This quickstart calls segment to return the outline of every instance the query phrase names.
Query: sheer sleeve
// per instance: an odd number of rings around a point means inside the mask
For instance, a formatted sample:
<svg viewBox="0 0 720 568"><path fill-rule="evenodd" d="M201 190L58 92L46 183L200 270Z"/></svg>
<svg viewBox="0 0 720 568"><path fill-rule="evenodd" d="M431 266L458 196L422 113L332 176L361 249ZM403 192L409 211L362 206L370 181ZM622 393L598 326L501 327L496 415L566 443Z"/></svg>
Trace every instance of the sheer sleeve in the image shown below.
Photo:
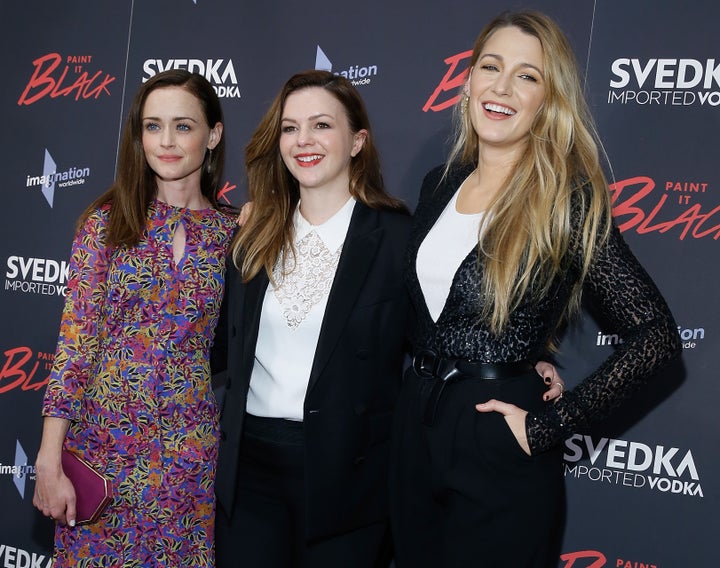
<svg viewBox="0 0 720 568"><path fill-rule="evenodd" d="M105 231L107 219L107 209L102 209L90 215L74 238L69 266L69 275L66 301L62 316L55 358L44 397L42 415L77 420L85 388L97 361L99 340L98 334L106 295L106 278L108 263L108 256L105 244Z"/></svg>
<svg viewBox="0 0 720 568"><path fill-rule="evenodd" d="M597 312L600 320L621 337L623 341L609 357L589 376L555 403L547 406L542 412L528 414L526 423L529 444L533 454L547 450L580 428L590 426L606 416L611 410L643 384L661 367L680 354L682 347L673 316L655 284L627 246L614 223L607 243L599 252L584 282L583 292L592 310Z"/></svg>

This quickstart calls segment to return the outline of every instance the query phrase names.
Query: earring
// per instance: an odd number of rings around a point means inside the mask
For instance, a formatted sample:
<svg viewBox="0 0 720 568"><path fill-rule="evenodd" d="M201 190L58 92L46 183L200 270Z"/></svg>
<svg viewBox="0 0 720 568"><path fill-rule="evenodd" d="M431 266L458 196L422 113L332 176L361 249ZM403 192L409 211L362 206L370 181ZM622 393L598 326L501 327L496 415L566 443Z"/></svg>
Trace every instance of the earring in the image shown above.
<svg viewBox="0 0 720 568"><path fill-rule="evenodd" d="M468 95L463 93L461 101L461 112L463 115L467 113L468 105L469 101L469 97Z"/></svg>

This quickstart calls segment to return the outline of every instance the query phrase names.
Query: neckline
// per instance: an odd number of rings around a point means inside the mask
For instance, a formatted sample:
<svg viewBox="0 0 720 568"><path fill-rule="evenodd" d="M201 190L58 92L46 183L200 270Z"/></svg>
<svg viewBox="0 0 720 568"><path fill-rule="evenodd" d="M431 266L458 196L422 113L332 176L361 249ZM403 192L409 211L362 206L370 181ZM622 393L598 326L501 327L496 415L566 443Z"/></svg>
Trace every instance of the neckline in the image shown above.
<svg viewBox="0 0 720 568"><path fill-rule="evenodd" d="M193 208L175 206L163 201L156 196L153 201L156 208L175 211L186 214L197 215L203 215L216 210L212 205L199 209L191 209Z"/></svg>

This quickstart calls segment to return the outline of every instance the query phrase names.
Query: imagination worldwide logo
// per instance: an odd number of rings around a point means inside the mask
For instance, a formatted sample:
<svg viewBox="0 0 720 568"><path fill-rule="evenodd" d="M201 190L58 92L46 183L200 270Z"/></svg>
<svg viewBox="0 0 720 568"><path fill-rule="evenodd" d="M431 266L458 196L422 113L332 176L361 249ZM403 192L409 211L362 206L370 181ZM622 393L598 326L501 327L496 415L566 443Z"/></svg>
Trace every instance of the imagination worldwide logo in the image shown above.
<svg viewBox="0 0 720 568"><path fill-rule="evenodd" d="M64 188L81 185L85 184L85 179L90 176L90 167L79 167L71 166L59 171L56 163L49 151L45 148L42 175L27 175L25 184L26 188L40 188L43 195L52 209L53 205L55 192L56 188Z"/></svg>
<svg viewBox="0 0 720 568"><path fill-rule="evenodd" d="M35 469L33 465L28 463L28 459L26 453L18 440L16 440L16 450L15 454L14 465L9 465L0 463L0 475L13 475L13 481L22 500L25 498L26 478L35 479Z"/></svg>
<svg viewBox="0 0 720 568"><path fill-rule="evenodd" d="M351 65L346 69L337 71L333 71L333 63L318 44L316 51L315 69L333 72L336 75L342 76L349 80L355 86L367 85L371 83L373 77L378 76L378 65L372 65L365 66L357 65Z"/></svg>

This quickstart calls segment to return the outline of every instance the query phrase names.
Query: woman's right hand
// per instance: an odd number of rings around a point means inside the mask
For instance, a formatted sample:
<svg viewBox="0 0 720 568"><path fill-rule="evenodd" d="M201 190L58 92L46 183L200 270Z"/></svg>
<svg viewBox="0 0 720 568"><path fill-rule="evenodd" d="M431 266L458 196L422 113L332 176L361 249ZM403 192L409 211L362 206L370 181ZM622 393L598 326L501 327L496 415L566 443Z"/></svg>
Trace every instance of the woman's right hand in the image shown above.
<svg viewBox="0 0 720 568"><path fill-rule="evenodd" d="M251 201L245 203L242 207L239 215L237 221L238 226L241 227L246 223L252 211L253 206L253 202Z"/></svg>
<svg viewBox="0 0 720 568"><path fill-rule="evenodd" d="M45 417L43 423L43 431L41 443L35 465L36 480L33 501L33 505L46 516L60 523L75 526L76 516L76 495L73 485L63 472L61 456L63 443L69 426L69 420L53 417Z"/></svg>
<svg viewBox="0 0 720 568"><path fill-rule="evenodd" d="M36 474L35 490L32 504L46 516L60 523L75 526L76 512L76 495L73 485L63 472L60 461L56 459L48 459L40 453L35 464Z"/></svg>

